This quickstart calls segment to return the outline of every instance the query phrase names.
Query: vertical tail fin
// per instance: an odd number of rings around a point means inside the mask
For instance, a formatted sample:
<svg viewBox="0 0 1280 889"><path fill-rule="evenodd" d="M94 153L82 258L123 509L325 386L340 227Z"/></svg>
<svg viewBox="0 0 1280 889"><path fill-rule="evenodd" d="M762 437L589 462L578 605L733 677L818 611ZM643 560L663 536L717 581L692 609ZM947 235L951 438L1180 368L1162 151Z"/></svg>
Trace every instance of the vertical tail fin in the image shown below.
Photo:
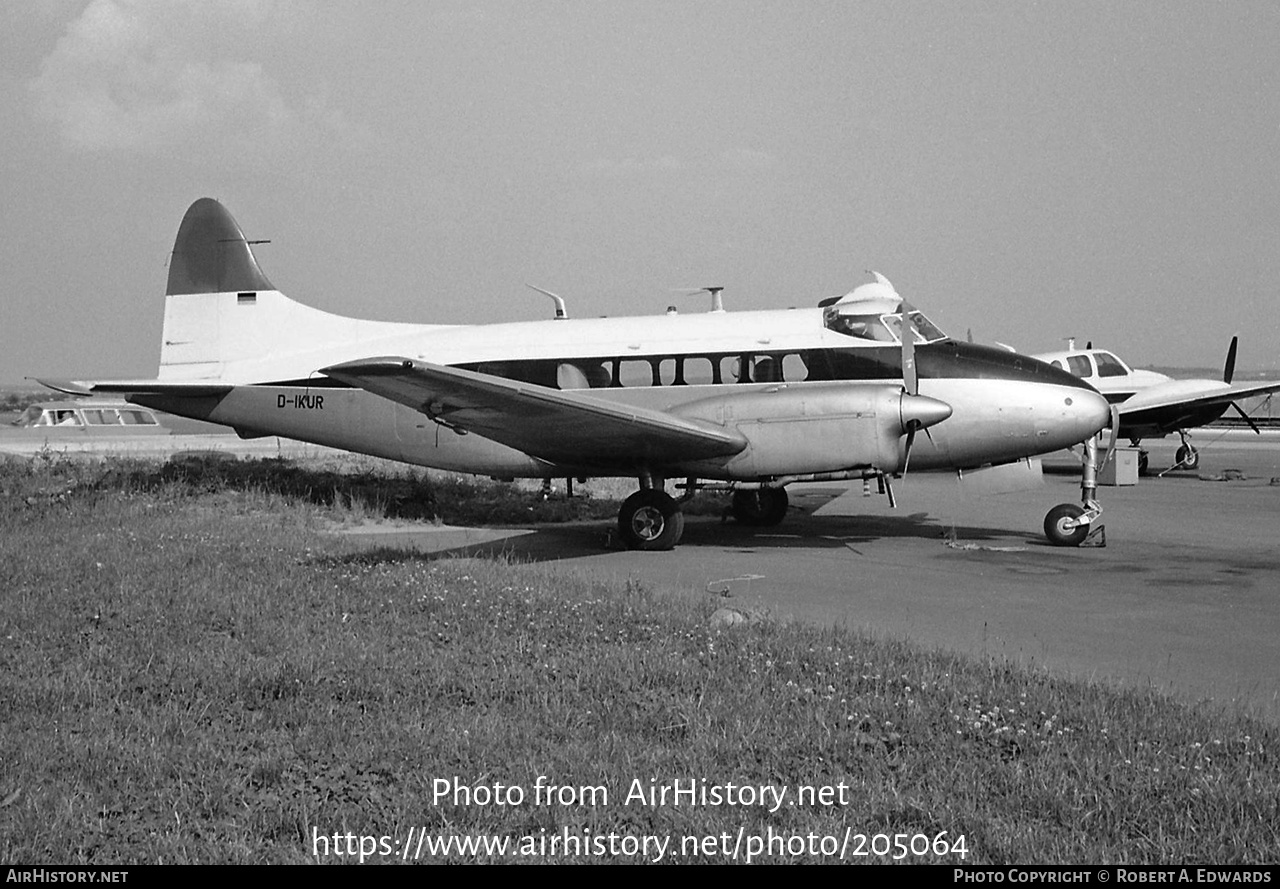
<svg viewBox="0 0 1280 889"><path fill-rule="evenodd" d="M192 204L183 219L176 238L169 271L166 295L217 293L236 291L269 291L275 289L259 267L244 233L229 212L216 199L202 198Z"/></svg>
<svg viewBox="0 0 1280 889"><path fill-rule="evenodd" d="M202 198L190 206L179 228L171 260L166 291L159 379L177 381L260 382L273 379L302 379L325 365L360 356L366 350L394 353L402 348L396 338L412 337L440 326L363 320L330 313L293 301L279 292L260 269L245 234L228 211L215 199Z"/></svg>

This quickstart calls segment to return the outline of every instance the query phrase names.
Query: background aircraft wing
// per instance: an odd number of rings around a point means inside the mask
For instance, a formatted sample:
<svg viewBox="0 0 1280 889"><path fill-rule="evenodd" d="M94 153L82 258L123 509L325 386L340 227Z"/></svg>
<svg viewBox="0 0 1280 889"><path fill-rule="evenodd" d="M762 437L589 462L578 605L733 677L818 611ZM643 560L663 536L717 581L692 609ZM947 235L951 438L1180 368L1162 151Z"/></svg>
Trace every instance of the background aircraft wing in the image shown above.
<svg viewBox="0 0 1280 889"><path fill-rule="evenodd" d="M607 401L580 391L568 392L460 369L396 357L383 357L349 362L321 369L326 375L410 407L450 427L474 432L544 460L577 466L621 467L668 464L735 455L746 447L746 439L736 431L658 411Z"/></svg>
<svg viewBox="0 0 1280 889"><path fill-rule="evenodd" d="M1280 391L1280 382L1266 382L1253 385L1240 386L1219 383L1215 386L1197 392L1181 391L1164 391L1164 386L1152 387L1152 389L1138 392L1119 406L1122 420L1148 411L1182 409L1190 411L1216 405L1228 406L1247 397Z"/></svg>

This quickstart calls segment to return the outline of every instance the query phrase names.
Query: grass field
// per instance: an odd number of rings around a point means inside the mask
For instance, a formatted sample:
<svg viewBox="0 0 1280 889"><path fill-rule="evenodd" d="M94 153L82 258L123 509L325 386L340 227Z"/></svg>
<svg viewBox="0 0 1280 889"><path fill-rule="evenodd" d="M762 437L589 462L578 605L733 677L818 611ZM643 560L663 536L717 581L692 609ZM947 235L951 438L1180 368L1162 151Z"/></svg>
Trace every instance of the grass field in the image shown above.
<svg viewBox="0 0 1280 889"><path fill-rule="evenodd" d="M620 583L499 561L433 559L393 550L353 556L320 532L328 523L382 516L448 522L613 521L617 503L604 498L544 501L528 491L421 475L193 458L171 463L70 463L48 456L0 464L0 860L23 863L465 861L729 861L734 848L763 862L851 860L998 863L1275 862L1280 855L1280 739L1269 725L1144 694L1121 692L836 631L756 619L717 629L719 601L666 598L633 581ZM720 800L650 797L675 783L721 793ZM432 847L439 837L506 837L511 846Z"/></svg>

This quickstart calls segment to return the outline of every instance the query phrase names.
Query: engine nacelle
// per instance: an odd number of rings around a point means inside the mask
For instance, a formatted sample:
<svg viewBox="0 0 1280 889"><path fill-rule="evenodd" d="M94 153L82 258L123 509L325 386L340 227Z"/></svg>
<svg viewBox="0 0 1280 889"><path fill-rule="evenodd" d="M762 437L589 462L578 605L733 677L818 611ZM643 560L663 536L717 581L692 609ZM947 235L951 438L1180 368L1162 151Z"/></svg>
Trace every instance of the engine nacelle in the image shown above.
<svg viewBox="0 0 1280 889"><path fill-rule="evenodd" d="M936 399L905 394L900 386L879 384L855 385L835 383L792 388L784 385L710 398L678 406L674 413L738 430L750 442L746 449L723 464L724 476L733 479L757 479L785 475L831 472L863 468L893 473L901 468L904 438L911 424L919 430L949 417L951 408Z"/></svg>

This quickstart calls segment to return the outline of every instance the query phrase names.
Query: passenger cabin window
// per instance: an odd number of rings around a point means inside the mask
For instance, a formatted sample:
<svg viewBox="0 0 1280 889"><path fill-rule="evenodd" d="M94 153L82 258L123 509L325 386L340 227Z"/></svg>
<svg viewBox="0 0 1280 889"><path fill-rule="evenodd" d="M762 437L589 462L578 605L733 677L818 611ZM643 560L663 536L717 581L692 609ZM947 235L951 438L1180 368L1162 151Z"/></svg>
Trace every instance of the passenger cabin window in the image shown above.
<svg viewBox="0 0 1280 889"><path fill-rule="evenodd" d="M1087 356L1079 355L1074 355L1067 358L1068 366L1068 370L1074 375L1081 378L1086 378L1093 375L1093 368Z"/></svg>
<svg viewBox="0 0 1280 889"><path fill-rule="evenodd" d="M801 355L794 353L785 355L782 359L783 380L787 382L798 382L806 380L808 376L808 368Z"/></svg>
<svg viewBox="0 0 1280 889"><path fill-rule="evenodd" d="M646 387L656 385L658 381L657 367L647 359L624 359L617 362L617 372L615 385L623 387Z"/></svg>
<svg viewBox="0 0 1280 889"><path fill-rule="evenodd" d="M1111 377L1126 376L1129 372L1123 363L1112 354L1104 352L1094 352L1099 377Z"/></svg>
<svg viewBox="0 0 1280 889"><path fill-rule="evenodd" d="M566 362L558 365L556 375L558 388L563 390L569 389L607 388L610 384L611 380L611 372L608 366L599 362L590 362L572 363Z"/></svg>
<svg viewBox="0 0 1280 889"><path fill-rule="evenodd" d="M664 386L674 385L677 380L677 359L673 358L664 358L657 362L657 369L658 377L656 384Z"/></svg>
<svg viewBox="0 0 1280 889"><path fill-rule="evenodd" d="M721 382L718 366L708 357L685 357L679 360L683 375L676 380L677 384L698 385L704 385L717 384Z"/></svg>

